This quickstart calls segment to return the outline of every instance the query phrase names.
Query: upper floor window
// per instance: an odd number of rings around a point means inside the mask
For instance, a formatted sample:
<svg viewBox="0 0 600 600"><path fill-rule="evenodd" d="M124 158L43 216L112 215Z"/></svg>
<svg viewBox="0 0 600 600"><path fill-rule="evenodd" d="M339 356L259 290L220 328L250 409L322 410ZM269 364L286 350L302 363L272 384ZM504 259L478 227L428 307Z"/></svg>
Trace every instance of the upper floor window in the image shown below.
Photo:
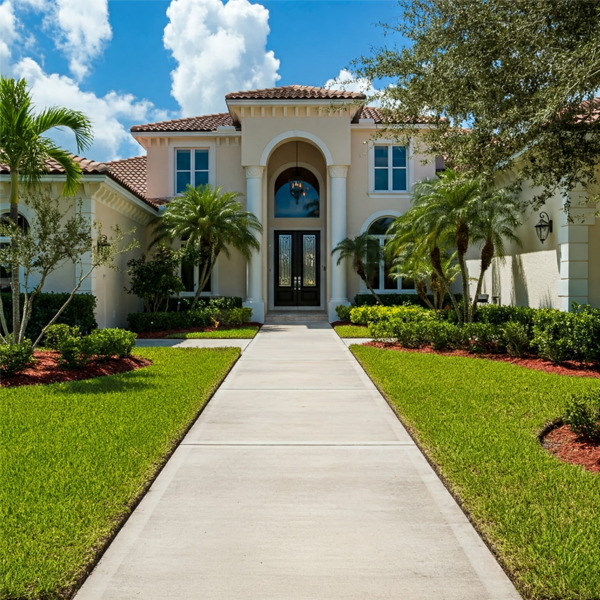
<svg viewBox="0 0 600 600"><path fill-rule="evenodd" d="M183 193L188 185L195 186L209 184L209 153L208 149L177 149L176 155L175 194Z"/></svg>
<svg viewBox="0 0 600 600"><path fill-rule="evenodd" d="M374 145L374 191L407 191L407 152L405 146L387 145Z"/></svg>

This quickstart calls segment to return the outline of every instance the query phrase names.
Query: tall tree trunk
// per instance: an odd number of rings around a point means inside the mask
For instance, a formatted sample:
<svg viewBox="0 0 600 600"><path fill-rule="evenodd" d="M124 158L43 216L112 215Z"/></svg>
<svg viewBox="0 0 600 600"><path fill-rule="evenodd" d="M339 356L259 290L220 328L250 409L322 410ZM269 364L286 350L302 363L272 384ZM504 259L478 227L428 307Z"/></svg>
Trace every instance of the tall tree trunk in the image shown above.
<svg viewBox="0 0 600 600"><path fill-rule="evenodd" d="M456 232L456 240L457 256L461 273L463 294L463 316L464 322L467 322L469 318L469 307L470 303L469 294L468 270L466 266L465 257L469 243L469 230L468 225L463 221L459 221Z"/></svg>
<svg viewBox="0 0 600 600"><path fill-rule="evenodd" d="M435 310L434 304L432 304L427 295L427 288L426 283L421 280L415 281L416 289L417 293L424 302L428 307ZM434 302L435 300L435 293L434 295Z"/></svg>
<svg viewBox="0 0 600 600"><path fill-rule="evenodd" d="M482 249L481 256L481 268L474 299L470 309L469 322L474 322L477 309L477 301L481 292L484 277L491 264L494 254L494 247L492 239L488 238Z"/></svg>
<svg viewBox="0 0 600 600"><path fill-rule="evenodd" d="M13 251L13 259L11 262L11 278L12 300L12 319L13 325L12 330L13 340L17 340L20 329L20 292L19 261L15 258L15 254ZM11 172L10 207L10 217L14 224L18 226L19 180L18 171L13 168ZM16 250L16 245L13 239L11 243Z"/></svg>

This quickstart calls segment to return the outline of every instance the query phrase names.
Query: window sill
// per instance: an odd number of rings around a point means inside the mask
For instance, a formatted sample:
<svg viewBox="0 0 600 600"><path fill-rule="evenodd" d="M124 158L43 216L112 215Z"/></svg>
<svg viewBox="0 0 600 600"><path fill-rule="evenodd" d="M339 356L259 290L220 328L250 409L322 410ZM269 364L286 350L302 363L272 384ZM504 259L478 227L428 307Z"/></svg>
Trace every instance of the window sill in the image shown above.
<svg viewBox="0 0 600 600"><path fill-rule="evenodd" d="M408 199L412 197L411 193L407 191L372 191L368 193L369 198L380 199Z"/></svg>

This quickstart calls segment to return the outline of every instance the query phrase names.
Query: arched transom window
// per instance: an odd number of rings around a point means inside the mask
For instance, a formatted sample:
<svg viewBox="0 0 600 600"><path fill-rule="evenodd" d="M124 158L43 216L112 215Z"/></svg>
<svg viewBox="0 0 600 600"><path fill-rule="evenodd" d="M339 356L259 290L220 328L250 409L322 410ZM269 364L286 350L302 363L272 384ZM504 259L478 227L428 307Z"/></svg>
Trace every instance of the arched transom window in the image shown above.
<svg viewBox="0 0 600 600"><path fill-rule="evenodd" d="M304 193L296 200L291 193L290 185L290 181L296 172L296 168L294 167L282 172L277 178L275 184L275 209L274 214L275 218L319 218L320 212L319 184L315 175L307 169L301 167L298 169L304 182Z"/></svg>
<svg viewBox="0 0 600 600"><path fill-rule="evenodd" d="M398 292L413 292L415 288L413 281L405 278L392 278L390 271L391 266L385 258L380 261L379 269L376 273L372 285L377 292L389 293ZM389 228L394 221L394 217L383 217L374 221L368 228L368 234L379 240L380 246L384 246L389 236L387 232Z"/></svg>

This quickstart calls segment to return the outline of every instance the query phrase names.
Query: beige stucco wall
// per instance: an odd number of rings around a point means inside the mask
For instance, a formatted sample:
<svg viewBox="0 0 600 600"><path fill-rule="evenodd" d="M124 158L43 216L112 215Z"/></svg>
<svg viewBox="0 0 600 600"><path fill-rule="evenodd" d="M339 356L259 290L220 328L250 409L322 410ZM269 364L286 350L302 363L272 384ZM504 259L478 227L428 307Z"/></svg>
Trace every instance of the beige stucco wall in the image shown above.
<svg viewBox="0 0 600 600"><path fill-rule="evenodd" d="M97 298L96 319L100 328L113 327L127 327L127 313L143 311L143 303L138 297L126 292L124 288L129 287L130 279L126 272L127 267L126 263L133 258L138 258L143 252L147 252L147 248L150 238L150 229L145 225L127 216L100 202L95 203L96 218L102 225L105 234L110 237L110 228L119 225L125 232L135 227L135 233L127 238L126 242L136 238L140 244L139 249L120 254L114 260L117 270L106 267L99 268L95 271L93 288Z"/></svg>
<svg viewBox="0 0 600 600"><path fill-rule="evenodd" d="M600 218L596 216L595 224L588 226L588 246L589 250L588 273L588 299L590 304L600 308Z"/></svg>

